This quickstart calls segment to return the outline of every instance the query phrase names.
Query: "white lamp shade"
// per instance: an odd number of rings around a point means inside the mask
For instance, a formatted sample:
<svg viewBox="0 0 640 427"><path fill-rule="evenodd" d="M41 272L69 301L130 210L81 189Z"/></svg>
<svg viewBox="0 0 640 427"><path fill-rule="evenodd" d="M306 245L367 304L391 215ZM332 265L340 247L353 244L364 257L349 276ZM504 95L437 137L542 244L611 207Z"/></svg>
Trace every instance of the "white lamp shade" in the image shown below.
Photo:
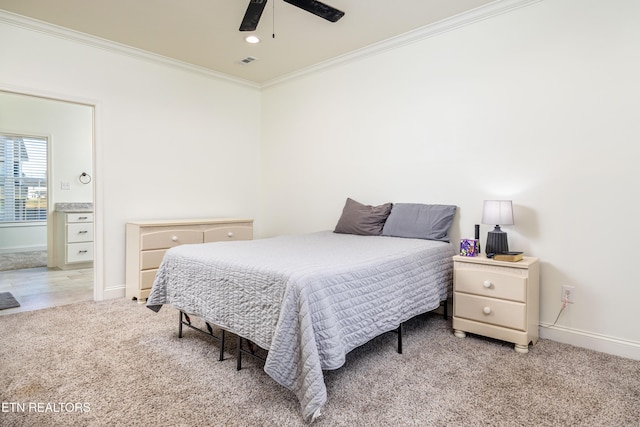
<svg viewBox="0 0 640 427"><path fill-rule="evenodd" d="M514 224L512 204L512 200L485 200L483 205L482 222L483 224L502 225L510 225Z"/></svg>

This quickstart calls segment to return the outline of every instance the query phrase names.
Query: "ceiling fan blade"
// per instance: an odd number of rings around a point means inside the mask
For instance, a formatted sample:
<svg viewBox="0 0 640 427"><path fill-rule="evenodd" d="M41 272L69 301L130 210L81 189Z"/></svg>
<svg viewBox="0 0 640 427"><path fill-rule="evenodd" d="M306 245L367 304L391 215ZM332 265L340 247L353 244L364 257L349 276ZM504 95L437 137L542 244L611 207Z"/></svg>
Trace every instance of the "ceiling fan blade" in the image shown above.
<svg viewBox="0 0 640 427"><path fill-rule="evenodd" d="M283 0L286 2L318 16L327 20L331 22L336 22L343 17L345 13L341 11L323 3L319 1L313 0Z"/></svg>
<svg viewBox="0 0 640 427"><path fill-rule="evenodd" d="M259 22L260 18L268 0L250 0L250 1L241 24L239 30L242 31L255 31Z"/></svg>

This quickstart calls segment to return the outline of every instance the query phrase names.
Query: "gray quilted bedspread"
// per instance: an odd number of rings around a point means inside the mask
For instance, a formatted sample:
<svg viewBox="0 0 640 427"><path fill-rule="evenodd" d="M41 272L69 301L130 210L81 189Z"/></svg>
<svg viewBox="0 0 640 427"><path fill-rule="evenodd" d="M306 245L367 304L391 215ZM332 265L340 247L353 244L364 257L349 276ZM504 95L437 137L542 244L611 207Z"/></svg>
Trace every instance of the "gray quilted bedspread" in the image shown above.
<svg viewBox="0 0 640 427"><path fill-rule="evenodd" d="M341 368L348 352L381 334L397 328L399 324L419 314L435 309L451 293L453 247L446 243L425 240L339 234L324 232L245 241L223 242L178 246L167 252L157 274L146 306L157 311L165 303L248 339L269 351L264 369L274 380L295 393L301 404L303 417L308 420L317 417L327 398L322 370Z"/></svg>

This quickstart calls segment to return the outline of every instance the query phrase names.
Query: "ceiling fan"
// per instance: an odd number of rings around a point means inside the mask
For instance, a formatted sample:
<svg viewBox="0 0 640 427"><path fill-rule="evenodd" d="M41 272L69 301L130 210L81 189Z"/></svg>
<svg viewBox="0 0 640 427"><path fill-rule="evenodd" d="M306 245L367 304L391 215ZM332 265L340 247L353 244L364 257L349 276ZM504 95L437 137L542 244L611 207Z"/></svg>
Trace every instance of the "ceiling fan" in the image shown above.
<svg viewBox="0 0 640 427"><path fill-rule="evenodd" d="M319 1L313 0L284 0L285 2L293 5L327 20L331 22L336 22L344 16L344 12L334 8ZM239 29L241 31L255 31L263 11L268 0L250 0L245 14Z"/></svg>

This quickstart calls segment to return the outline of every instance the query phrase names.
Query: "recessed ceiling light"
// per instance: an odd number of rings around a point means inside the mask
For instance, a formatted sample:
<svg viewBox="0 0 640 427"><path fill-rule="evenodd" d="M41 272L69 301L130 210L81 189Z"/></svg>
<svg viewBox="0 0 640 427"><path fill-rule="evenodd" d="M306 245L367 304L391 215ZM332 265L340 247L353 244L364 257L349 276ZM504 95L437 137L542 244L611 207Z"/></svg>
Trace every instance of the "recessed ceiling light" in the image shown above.
<svg viewBox="0 0 640 427"><path fill-rule="evenodd" d="M257 36L253 35L248 35L250 36L245 37L245 41L252 44L255 44L260 42L260 40Z"/></svg>

